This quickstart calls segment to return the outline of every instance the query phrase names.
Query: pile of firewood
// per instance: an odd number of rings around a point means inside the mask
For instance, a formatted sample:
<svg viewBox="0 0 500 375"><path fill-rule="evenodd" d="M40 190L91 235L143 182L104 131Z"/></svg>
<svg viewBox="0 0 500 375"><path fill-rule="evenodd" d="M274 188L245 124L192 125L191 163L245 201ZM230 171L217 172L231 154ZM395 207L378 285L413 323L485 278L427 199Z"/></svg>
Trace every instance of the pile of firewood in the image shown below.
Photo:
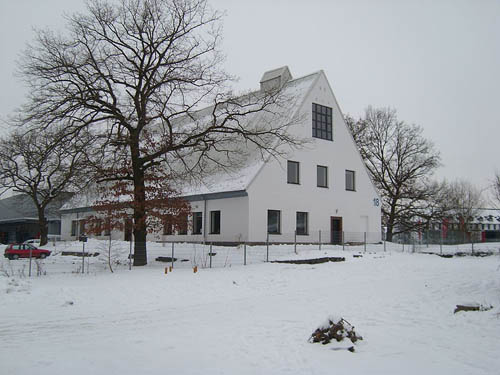
<svg viewBox="0 0 500 375"><path fill-rule="evenodd" d="M328 319L328 323L318 328L313 332L308 341L314 343L321 343L324 345L328 344L333 341L340 342L346 339L350 340L354 345L358 340L362 340L363 338L355 332L353 324L352 325L344 319L340 318L337 322L336 319ZM346 349L354 353L354 347L352 346Z"/></svg>

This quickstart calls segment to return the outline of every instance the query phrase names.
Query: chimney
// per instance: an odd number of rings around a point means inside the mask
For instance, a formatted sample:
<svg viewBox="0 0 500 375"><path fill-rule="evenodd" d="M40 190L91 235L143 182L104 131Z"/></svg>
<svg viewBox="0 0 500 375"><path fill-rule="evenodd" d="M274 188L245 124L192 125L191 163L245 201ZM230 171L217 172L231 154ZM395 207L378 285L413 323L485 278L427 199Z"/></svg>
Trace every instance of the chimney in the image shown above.
<svg viewBox="0 0 500 375"><path fill-rule="evenodd" d="M265 72L260 81L260 87L261 91L270 91L275 90L280 88L287 82L293 78L289 70L288 66L283 66L283 67L269 71Z"/></svg>

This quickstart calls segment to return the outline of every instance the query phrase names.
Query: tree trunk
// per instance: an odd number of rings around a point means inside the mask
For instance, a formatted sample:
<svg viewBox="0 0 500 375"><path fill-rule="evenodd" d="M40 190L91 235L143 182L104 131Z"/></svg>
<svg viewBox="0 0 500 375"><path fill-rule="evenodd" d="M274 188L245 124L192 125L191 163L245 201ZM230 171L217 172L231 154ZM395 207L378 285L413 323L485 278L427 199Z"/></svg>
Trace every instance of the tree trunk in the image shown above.
<svg viewBox="0 0 500 375"><path fill-rule="evenodd" d="M396 202L393 201L393 202L390 207L390 210L389 215L387 219L387 226L386 241L391 242L392 242L393 238L394 227L395 219L395 212Z"/></svg>
<svg viewBox="0 0 500 375"><path fill-rule="evenodd" d="M134 185L134 204L133 213L134 221L133 225L134 241L134 257L133 266L143 266L147 264L147 259L146 238L147 234L146 213L146 205L145 186L143 166L140 161L139 144L133 142L131 146L132 162Z"/></svg>
<svg viewBox="0 0 500 375"><path fill-rule="evenodd" d="M48 224L46 219L45 216L44 208L40 207L38 207L38 219L39 223L40 241L40 246L43 246L47 244L48 240Z"/></svg>
<svg viewBox="0 0 500 375"><path fill-rule="evenodd" d="M386 241L388 242L392 242L393 236L393 224L389 222L388 221L386 236Z"/></svg>

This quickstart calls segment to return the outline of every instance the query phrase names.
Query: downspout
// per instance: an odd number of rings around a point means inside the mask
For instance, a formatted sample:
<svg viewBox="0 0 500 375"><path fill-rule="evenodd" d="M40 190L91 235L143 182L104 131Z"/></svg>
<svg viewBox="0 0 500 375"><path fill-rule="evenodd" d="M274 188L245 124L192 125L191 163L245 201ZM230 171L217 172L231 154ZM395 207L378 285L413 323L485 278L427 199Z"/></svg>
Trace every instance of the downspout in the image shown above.
<svg viewBox="0 0 500 375"><path fill-rule="evenodd" d="M206 221L207 223L206 212L207 204L206 197L204 196L202 196L204 201L203 219L203 242L205 245L206 241Z"/></svg>

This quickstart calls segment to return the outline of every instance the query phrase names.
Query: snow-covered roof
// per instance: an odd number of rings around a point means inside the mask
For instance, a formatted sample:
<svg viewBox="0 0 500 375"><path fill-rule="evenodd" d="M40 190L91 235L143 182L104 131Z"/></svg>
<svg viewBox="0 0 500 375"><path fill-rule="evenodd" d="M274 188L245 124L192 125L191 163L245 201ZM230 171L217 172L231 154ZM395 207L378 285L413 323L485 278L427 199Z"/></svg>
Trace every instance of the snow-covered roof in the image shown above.
<svg viewBox="0 0 500 375"><path fill-rule="evenodd" d="M500 223L500 210L496 209L489 209L481 208L480 210L479 208L471 223L478 224L485 223L483 224L494 223Z"/></svg>
<svg viewBox="0 0 500 375"><path fill-rule="evenodd" d="M18 194L13 196L0 200L0 223L33 221L38 221L38 214L37 209L31 197L26 194ZM53 200L46 208L45 213L47 220L60 220L59 209L72 195L72 193L62 193L59 197Z"/></svg>
<svg viewBox="0 0 500 375"><path fill-rule="evenodd" d="M223 170L218 169L204 178L200 183L182 184L177 187L183 197L190 198L201 195L218 194L225 193L244 192L261 169L265 162L261 151L249 142L230 146L236 147L240 156L236 168L230 168ZM281 121L285 125L289 122L303 102L307 94L321 72L318 72L286 82L281 94L288 99L279 104L274 104L265 111L260 111L247 115L240 121L245 127L263 123L272 123L276 126L276 121ZM60 209L64 210L71 210L92 207L97 199L96 193L91 191L84 194L77 194ZM211 115L211 107L198 111L198 119ZM238 100L262 95L260 90L246 95ZM287 66L267 73L280 73L284 69L288 70Z"/></svg>

